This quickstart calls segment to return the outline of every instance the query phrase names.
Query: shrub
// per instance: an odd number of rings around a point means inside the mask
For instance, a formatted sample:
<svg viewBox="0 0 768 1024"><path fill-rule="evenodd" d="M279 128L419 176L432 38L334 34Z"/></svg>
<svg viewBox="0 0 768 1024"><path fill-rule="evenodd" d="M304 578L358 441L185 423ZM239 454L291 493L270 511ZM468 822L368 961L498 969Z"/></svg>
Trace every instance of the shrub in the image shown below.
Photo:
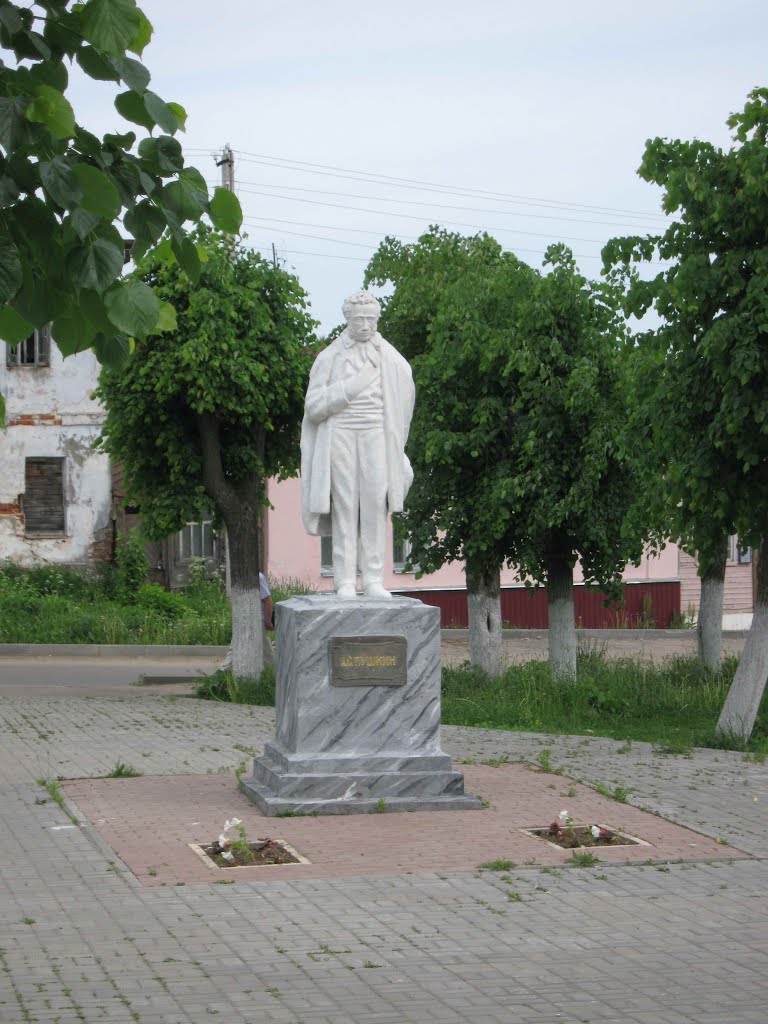
<svg viewBox="0 0 768 1024"><path fill-rule="evenodd" d="M196 615L197 613L190 609L182 594L169 592L157 584L146 583L137 591L136 602L139 607L155 612L170 619L180 617L186 614Z"/></svg>
<svg viewBox="0 0 768 1024"><path fill-rule="evenodd" d="M119 583L125 597L131 600L135 600L141 587L145 584L148 570L148 562L143 545L139 538L136 530L132 528L127 537L118 537L116 556Z"/></svg>

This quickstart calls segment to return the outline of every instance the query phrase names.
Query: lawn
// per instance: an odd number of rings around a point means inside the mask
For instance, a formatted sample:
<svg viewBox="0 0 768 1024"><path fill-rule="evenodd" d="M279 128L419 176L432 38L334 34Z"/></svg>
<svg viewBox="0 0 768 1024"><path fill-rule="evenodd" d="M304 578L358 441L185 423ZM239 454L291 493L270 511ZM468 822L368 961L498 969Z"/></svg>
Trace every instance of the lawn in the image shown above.
<svg viewBox="0 0 768 1024"><path fill-rule="evenodd" d="M6 563L0 567L0 643L228 645L231 637L231 614L229 602L220 581L196 573L196 581L181 591L171 593L156 585L148 584L132 587L114 566L105 564L98 571L82 574L61 567L45 566L28 570ZM307 588L296 580L272 582L274 600L281 600L293 593L306 592Z"/></svg>
<svg viewBox="0 0 768 1024"><path fill-rule="evenodd" d="M724 744L715 740L715 726L737 664L736 659L727 659L719 675L711 675L693 658L672 658L657 667L649 663L608 659L599 649L579 654L577 683L563 684L552 678L547 663L534 661L509 667L501 678L493 682L469 665L442 670L442 722L448 724L527 732L610 737L621 741L648 741L667 753L682 753L696 746L733 746L740 750L740 744ZM266 670L258 682L234 679L230 673L220 671L198 684L196 697L246 704L273 705L275 698L273 670ZM768 751L768 709L765 703L747 749L760 758Z"/></svg>

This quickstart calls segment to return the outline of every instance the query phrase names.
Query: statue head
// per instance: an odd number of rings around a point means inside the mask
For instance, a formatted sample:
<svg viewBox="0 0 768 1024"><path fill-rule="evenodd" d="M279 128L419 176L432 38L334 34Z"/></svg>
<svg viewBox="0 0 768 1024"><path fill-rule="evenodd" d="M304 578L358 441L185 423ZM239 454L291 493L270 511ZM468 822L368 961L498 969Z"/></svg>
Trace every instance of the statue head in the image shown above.
<svg viewBox="0 0 768 1024"><path fill-rule="evenodd" d="M379 302L370 292L360 291L349 296L342 305L342 311L350 334L355 341L364 342L371 340L375 334L381 310Z"/></svg>

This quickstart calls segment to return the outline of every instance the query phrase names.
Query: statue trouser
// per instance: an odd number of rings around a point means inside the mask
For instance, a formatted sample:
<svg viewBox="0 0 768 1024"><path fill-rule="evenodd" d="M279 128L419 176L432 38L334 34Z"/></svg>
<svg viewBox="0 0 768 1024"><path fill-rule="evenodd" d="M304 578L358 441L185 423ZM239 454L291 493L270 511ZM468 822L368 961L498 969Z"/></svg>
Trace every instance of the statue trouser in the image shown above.
<svg viewBox="0 0 768 1024"><path fill-rule="evenodd" d="M387 479L385 435L381 426L368 429L349 429L334 426L331 471L332 520L334 581L337 592L342 587L355 586L358 560L362 575L364 590L383 583L387 528Z"/></svg>

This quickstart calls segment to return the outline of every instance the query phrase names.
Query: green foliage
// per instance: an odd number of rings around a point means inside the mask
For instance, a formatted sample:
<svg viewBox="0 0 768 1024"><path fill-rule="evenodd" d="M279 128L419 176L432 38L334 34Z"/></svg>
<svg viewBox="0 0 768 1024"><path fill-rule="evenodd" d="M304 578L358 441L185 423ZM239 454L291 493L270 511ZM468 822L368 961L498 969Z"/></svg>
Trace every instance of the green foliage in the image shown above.
<svg viewBox="0 0 768 1024"><path fill-rule="evenodd" d="M574 867L591 867L600 863L600 858L596 855L589 851L581 852L576 851L572 854L571 859L565 863Z"/></svg>
<svg viewBox="0 0 768 1024"><path fill-rule="evenodd" d="M618 439L626 414L627 396L621 369L621 345L625 332L613 287L588 281L577 272L570 250L554 245L546 252L547 274L528 267L486 235L467 238L434 228L411 246L387 238L369 264L365 281L395 287L382 315L381 330L412 363L418 396L408 452L416 474L399 527L412 541L411 561L427 573L450 561L464 559L470 576L494 576L503 563L519 566L523 575L544 583L554 556L573 566L578 554L587 581L614 588L628 559L640 556L640 536L624 536L625 518L636 484L630 459L620 457Z"/></svg>
<svg viewBox="0 0 768 1024"><path fill-rule="evenodd" d="M132 528L127 537L122 536L118 537L116 552L117 578L119 587L124 597L131 602L135 601L140 590L146 582L148 570L148 562L144 548L136 530Z"/></svg>
<svg viewBox="0 0 768 1024"><path fill-rule="evenodd" d="M196 584L177 594L170 594L154 586L141 586L131 600L127 598L116 570L111 565L98 572L83 575L64 568L52 567L24 570L7 563L0 568L0 643L181 644L228 644L230 639L231 619L229 604L219 584L213 581ZM153 595L148 599L143 596L147 590Z"/></svg>
<svg viewBox="0 0 768 1024"><path fill-rule="evenodd" d="M118 760L113 768L105 777L108 778L129 778L142 776L143 772L128 764Z"/></svg>
<svg viewBox="0 0 768 1024"><path fill-rule="evenodd" d="M657 666L648 663L609 659L595 654L579 654L578 682L563 688L543 661L509 666L498 680L482 679L482 674L468 665L443 669L442 720L447 724L557 734L594 735L671 745L683 749L691 745L711 746L718 714L736 669L736 659L727 659L720 674L713 676L694 658L672 658ZM753 739L753 749L759 749L768 726L768 705L764 705ZM538 760L544 770L551 770L551 754L541 750Z"/></svg>
<svg viewBox="0 0 768 1024"><path fill-rule="evenodd" d="M169 619L174 619L195 613L181 594L170 592L156 584L147 583L140 587L136 595L136 602L139 607L149 610Z"/></svg>
<svg viewBox="0 0 768 1024"><path fill-rule="evenodd" d="M0 70L0 234L0 338L12 345L50 320L57 341L77 336L79 348L93 346L101 361L117 363L124 360L126 336L144 337L158 320L158 306L136 292L135 284L118 278L123 264L123 239L112 223L123 213L126 231L132 232L139 257L167 230L177 250L186 244L185 221L197 221L206 213L220 230L239 231L241 214L236 196L218 188L210 200L200 173L185 166L181 148L173 136L184 127L186 115L180 104L166 103L148 88L151 73L129 52L140 56L152 34L152 26L133 0L54 0L29 7L3 0L0 4L0 44L6 52ZM137 149L135 132L107 133L100 139L80 125L66 95L69 78L67 65L75 61L90 79L126 88L115 99L116 114L156 134L142 140ZM76 350L71 341L61 345L65 354Z"/></svg>
<svg viewBox="0 0 768 1024"><path fill-rule="evenodd" d="M640 316L653 307L662 319L659 327L640 334L634 359L635 405L632 443L649 446L665 473L657 475L653 488L643 487L646 514L655 510L647 495L661 494L660 528L699 552L700 567L705 571L713 564L726 536L737 532L745 544L758 545L765 531L765 510L768 503L768 166L768 88L753 90L743 110L727 120L734 133L734 146L726 151L705 141L649 140L638 174L661 188L664 211L676 217L662 235L613 239L602 253L611 280L625 288L626 312ZM648 262L661 259L670 263L647 279L640 276Z"/></svg>
<svg viewBox="0 0 768 1024"><path fill-rule="evenodd" d="M201 699L248 705L275 706L275 682L274 669L268 666L264 668L258 680L235 678L230 670L219 670L201 681L195 688L195 696Z"/></svg>
<svg viewBox="0 0 768 1024"><path fill-rule="evenodd" d="M98 394L108 410L101 443L111 456L124 464L130 498L141 504L144 530L150 538L163 538L214 509L221 518L228 489L256 481L258 501L265 502L261 481L266 477L295 475L299 459L299 429L311 357L312 321L306 311L306 298L297 279L221 234L200 227L190 243L197 259L202 252L199 283L194 288L165 243L151 252L139 263L139 273L157 296L175 309L176 327L138 342L129 364L120 370L103 370ZM204 436L215 448L221 471L222 488L213 487L206 476Z"/></svg>

